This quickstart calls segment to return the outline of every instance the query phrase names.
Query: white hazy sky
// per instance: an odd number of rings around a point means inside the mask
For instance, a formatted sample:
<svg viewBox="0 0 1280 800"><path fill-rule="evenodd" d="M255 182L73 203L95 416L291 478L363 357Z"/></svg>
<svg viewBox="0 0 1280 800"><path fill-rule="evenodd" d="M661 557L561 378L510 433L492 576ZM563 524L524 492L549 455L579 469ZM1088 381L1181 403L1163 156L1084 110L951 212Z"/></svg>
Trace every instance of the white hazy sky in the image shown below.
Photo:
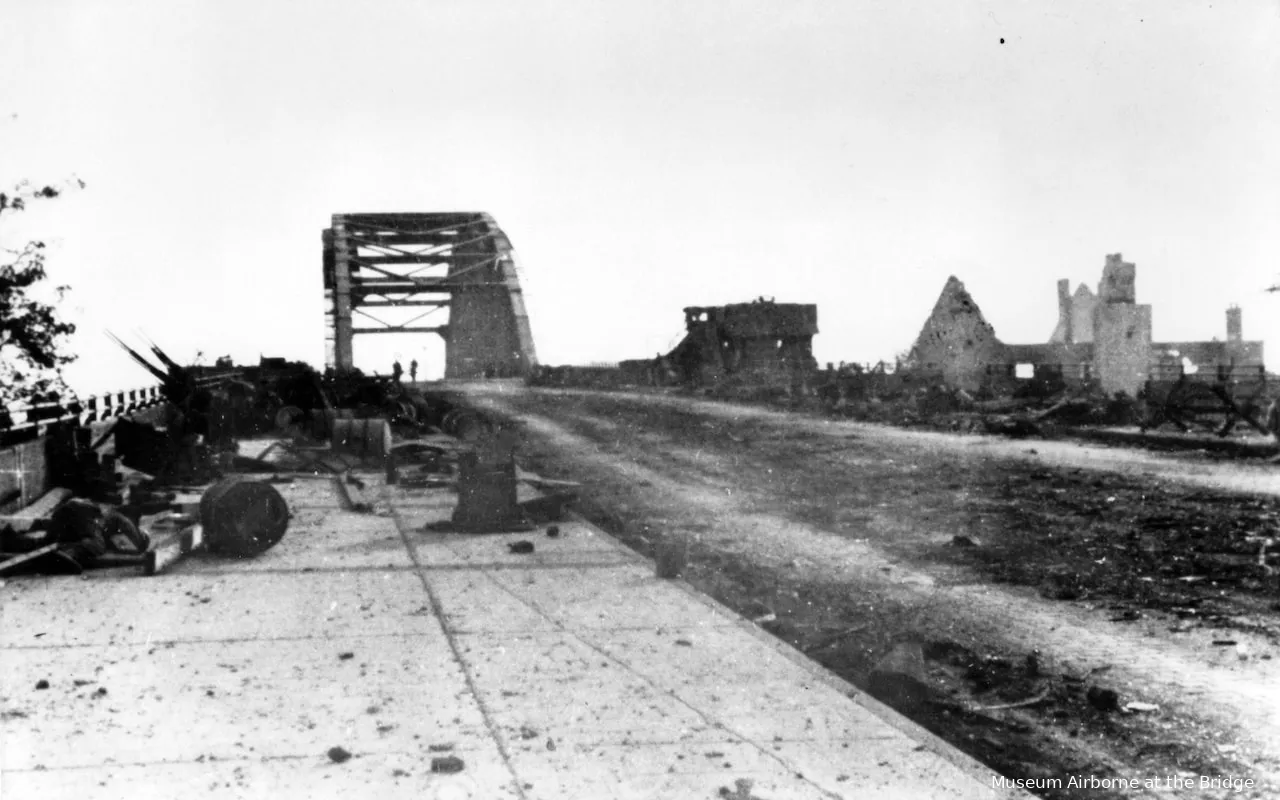
<svg viewBox="0 0 1280 800"><path fill-rule="evenodd" d="M5 246L35 233L55 243L48 266L54 280L73 285L66 312L81 325L72 380L84 393L142 384L146 378L101 335L141 329L177 356L323 358L320 233L334 212L482 210L492 213L518 249L536 346L544 364L647 357L673 343L682 328L682 306L745 301L760 295L819 304L818 360L875 360L909 348L949 274L960 276L1005 342L1044 342L1055 326L1057 278L1096 284L1107 252L1138 264L1138 300L1153 305L1157 340L1224 337L1226 305L1242 305L1246 337L1266 339L1273 366L1280 357L1280 295L1261 292L1280 274L1280 3L1261 0L1066 3L740 0L366 2L9 0L0 5L0 45L7 67L0 89L0 184L82 177L89 188L0 225ZM357 360L384 371L392 357L438 359L441 349L427 336L357 340Z"/></svg>

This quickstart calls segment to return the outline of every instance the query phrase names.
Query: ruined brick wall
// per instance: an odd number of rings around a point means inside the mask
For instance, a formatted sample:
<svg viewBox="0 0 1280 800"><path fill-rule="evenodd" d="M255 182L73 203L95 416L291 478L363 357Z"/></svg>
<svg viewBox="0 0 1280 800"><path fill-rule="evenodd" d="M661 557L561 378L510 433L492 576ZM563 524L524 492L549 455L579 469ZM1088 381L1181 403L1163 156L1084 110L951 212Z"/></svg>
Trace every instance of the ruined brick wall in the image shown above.
<svg viewBox="0 0 1280 800"><path fill-rule="evenodd" d="M1107 255L1102 277L1098 289L1098 299L1103 303L1119 303L1132 304L1136 302L1136 264L1123 261L1120 253Z"/></svg>
<svg viewBox="0 0 1280 800"><path fill-rule="evenodd" d="M1226 310L1227 326L1227 338L1228 342L1237 343L1243 342L1242 312L1239 306L1232 305Z"/></svg>
<svg viewBox="0 0 1280 800"><path fill-rule="evenodd" d="M1093 331L1095 310L1098 303L1098 297L1085 285L1081 283L1073 295L1071 302L1072 327L1073 337L1070 343L1079 344L1091 343L1093 339Z"/></svg>
<svg viewBox="0 0 1280 800"><path fill-rule="evenodd" d="M1056 326L1048 341L1053 344L1086 344L1092 342L1094 310L1098 299L1085 284L1080 284L1074 293L1069 293L1069 280L1059 280L1058 285L1059 309L1059 318Z"/></svg>
<svg viewBox="0 0 1280 800"><path fill-rule="evenodd" d="M974 392L992 380L991 364L1005 364L1004 347L961 282L952 275L948 280L932 312L926 321L908 359L908 367L927 372L937 372L948 385Z"/></svg>
<svg viewBox="0 0 1280 800"><path fill-rule="evenodd" d="M1121 391L1134 397L1148 379L1152 352L1152 319L1151 306L1126 303L1099 303L1094 317L1094 370L1102 390L1110 394Z"/></svg>

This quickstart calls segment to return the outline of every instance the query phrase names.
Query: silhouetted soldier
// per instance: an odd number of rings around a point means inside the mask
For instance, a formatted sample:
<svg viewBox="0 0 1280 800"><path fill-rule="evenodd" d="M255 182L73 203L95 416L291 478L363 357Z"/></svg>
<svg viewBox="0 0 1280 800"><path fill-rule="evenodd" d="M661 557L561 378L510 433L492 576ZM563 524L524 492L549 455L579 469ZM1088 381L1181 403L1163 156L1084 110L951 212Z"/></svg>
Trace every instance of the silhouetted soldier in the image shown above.
<svg viewBox="0 0 1280 800"><path fill-rule="evenodd" d="M401 364L397 359L393 365L393 379L396 383L400 383L403 373L403 369Z"/></svg>
<svg viewBox="0 0 1280 800"><path fill-rule="evenodd" d="M409 372L412 383L416 383L416 377L418 369L418 363L415 359L411 361Z"/></svg>

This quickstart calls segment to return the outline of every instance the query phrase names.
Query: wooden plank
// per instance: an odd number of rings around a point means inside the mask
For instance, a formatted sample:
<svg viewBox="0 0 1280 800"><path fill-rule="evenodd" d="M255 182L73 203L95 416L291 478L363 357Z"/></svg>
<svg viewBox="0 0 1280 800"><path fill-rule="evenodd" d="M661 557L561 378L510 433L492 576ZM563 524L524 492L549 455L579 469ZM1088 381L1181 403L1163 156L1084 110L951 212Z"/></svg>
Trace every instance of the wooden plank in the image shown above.
<svg viewBox="0 0 1280 800"><path fill-rule="evenodd" d="M72 491L64 488L54 488L30 505L12 515L0 516L0 526L7 526L20 533L29 531L37 520L47 518L60 505L72 496Z"/></svg>
<svg viewBox="0 0 1280 800"><path fill-rule="evenodd" d="M50 544L26 553L8 558L0 563L0 574L4 574L9 570L22 564L33 560L54 551L58 548L59 544Z"/></svg>

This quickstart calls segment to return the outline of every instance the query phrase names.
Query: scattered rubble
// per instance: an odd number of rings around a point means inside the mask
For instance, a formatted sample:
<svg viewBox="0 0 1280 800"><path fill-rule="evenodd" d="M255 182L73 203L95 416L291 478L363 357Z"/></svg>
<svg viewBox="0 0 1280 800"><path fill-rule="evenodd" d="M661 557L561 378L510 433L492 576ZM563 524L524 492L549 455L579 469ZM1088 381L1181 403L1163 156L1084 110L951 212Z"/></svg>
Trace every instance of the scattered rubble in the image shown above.
<svg viewBox="0 0 1280 800"><path fill-rule="evenodd" d="M461 772L464 769L465 765L462 759L455 756L444 756L431 758L431 772L436 773L449 774Z"/></svg>
<svg viewBox="0 0 1280 800"><path fill-rule="evenodd" d="M328 757L332 762L341 764L347 761L352 757L352 753L340 746L336 746L329 749L327 752Z"/></svg>

